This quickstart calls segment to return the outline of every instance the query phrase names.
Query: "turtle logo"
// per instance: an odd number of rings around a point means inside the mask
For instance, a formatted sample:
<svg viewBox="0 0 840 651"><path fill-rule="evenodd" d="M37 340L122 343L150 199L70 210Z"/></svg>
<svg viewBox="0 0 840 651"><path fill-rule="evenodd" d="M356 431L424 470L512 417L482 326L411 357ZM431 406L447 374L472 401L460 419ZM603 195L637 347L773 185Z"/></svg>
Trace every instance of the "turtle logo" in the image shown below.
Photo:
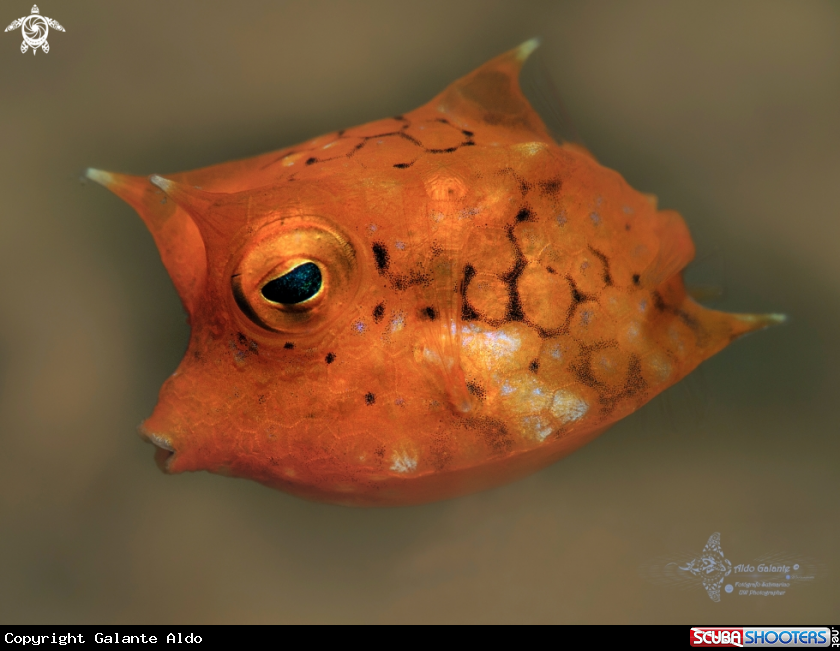
<svg viewBox="0 0 840 651"><path fill-rule="evenodd" d="M50 27L59 31L64 32L66 29L53 19L40 15L39 9L37 5L33 5L30 15L15 20L4 30L7 32L14 30L20 27L23 35L23 41L21 45L21 52L26 53L31 47L34 55L40 47L45 53L49 53L49 45L46 39L49 31Z"/></svg>

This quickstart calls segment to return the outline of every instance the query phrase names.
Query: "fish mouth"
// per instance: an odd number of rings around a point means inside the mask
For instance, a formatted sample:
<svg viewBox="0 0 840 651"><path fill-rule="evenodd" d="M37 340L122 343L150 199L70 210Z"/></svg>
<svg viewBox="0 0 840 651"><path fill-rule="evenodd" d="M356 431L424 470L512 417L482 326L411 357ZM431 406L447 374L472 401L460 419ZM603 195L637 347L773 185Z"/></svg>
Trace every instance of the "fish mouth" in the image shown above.
<svg viewBox="0 0 840 651"><path fill-rule="evenodd" d="M157 466L165 473L172 473L171 464L174 458L176 451L168 437L164 435L151 432L142 423L138 428L138 432L143 439L155 446L155 450L154 459Z"/></svg>

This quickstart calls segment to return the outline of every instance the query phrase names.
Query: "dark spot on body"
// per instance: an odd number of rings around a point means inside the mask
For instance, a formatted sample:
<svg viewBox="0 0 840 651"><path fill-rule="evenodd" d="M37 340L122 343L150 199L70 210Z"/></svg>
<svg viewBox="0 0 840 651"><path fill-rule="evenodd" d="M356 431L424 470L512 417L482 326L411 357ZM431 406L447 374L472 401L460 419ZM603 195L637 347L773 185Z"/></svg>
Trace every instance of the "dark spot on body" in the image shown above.
<svg viewBox="0 0 840 651"><path fill-rule="evenodd" d="M549 266L547 266L546 269L550 274L555 274L557 273L555 269L553 267Z"/></svg>
<svg viewBox="0 0 840 651"><path fill-rule="evenodd" d="M653 291L651 294L653 300L654 306L658 311L664 311L669 307L665 303L661 295L658 291Z"/></svg>
<svg viewBox="0 0 840 651"><path fill-rule="evenodd" d="M484 400L486 397L486 390L481 384L474 380L466 381L466 386L469 393L475 397L480 400Z"/></svg>
<svg viewBox="0 0 840 651"><path fill-rule="evenodd" d="M371 392L369 392L365 394L365 403L368 405L373 405L375 402L375 395Z"/></svg>
<svg viewBox="0 0 840 651"><path fill-rule="evenodd" d="M529 206L524 206L516 213L516 222L523 222L532 221L533 214Z"/></svg>
<svg viewBox="0 0 840 651"><path fill-rule="evenodd" d="M336 359L336 355L334 353L330 352L326 355L325 360L326 364L332 364L335 360Z"/></svg>
<svg viewBox="0 0 840 651"><path fill-rule="evenodd" d="M381 302L375 306L373 310L372 317L373 315L374 322L379 323L382 319L384 315L385 311L385 302Z"/></svg>
<svg viewBox="0 0 840 651"><path fill-rule="evenodd" d="M285 342L284 345L284 349L286 349L290 350L295 348L295 344L292 342Z"/></svg>
<svg viewBox="0 0 840 651"><path fill-rule="evenodd" d="M486 418L488 419L481 419L481 425L479 428L487 445L496 453L502 453L509 452L513 446L513 443L507 429L503 423L494 419Z"/></svg>
<svg viewBox="0 0 840 651"><path fill-rule="evenodd" d="M632 281L635 286L640 286L640 275L638 274L633 274L632 277Z"/></svg>
<svg viewBox="0 0 840 651"><path fill-rule="evenodd" d="M462 130L462 134L470 138L474 136L474 132L467 130Z"/></svg>
<svg viewBox="0 0 840 651"><path fill-rule="evenodd" d="M523 179L511 168L507 167L499 170L498 174L503 175L511 175L517 182L519 186L520 191L523 197L527 194L532 187L532 184Z"/></svg>
<svg viewBox="0 0 840 651"><path fill-rule="evenodd" d="M584 296L578 289L571 276L566 276L567 282L569 283L572 296L573 300L575 304L582 302L584 300Z"/></svg>
<svg viewBox="0 0 840 651"><path fill-rule="evenodd" d="M647 383L642 374L641 360L638 355L632 354L628 362L628 369L625 386L625 395L631 396L639 393L643 391L647 388Z"/></svg>
<svg viewBox="0 0 840 651"><path fill-rule="evenodd" d="M529 364L529 369L530 371L535 373L539 370L540 364L538 359L533 359Z"/></svg>
<svg viewBox="0 0 840 651"><path fill-rule="evenodd" d="M397 163L399 164L394 164L393 167L399 169L406 169L410 167L413 163Z"/></svg>
<svg viewBox="0 0 840 651"><path fill-rule="evenodd" d="M384 445L380 445L376 447L374 451L374 455L379 458L384 458L386 450Z"/></svg>
<svg viewBox="0 0 840 651"><path fill-rule="evenodd" d="M611 276L609 261L608 257L605 254L589 245L589 250L599 259L602 264L604 269L602 278L606 286L612 286L613 282Z"/></svg>
<svg viewBox="0 0 840 651"><path fill-rule="evenodd" d="M305 161L305 165L311 165L318 162L317 158L313 157L310 158L309 158Z"/></svg>
<svg viewBox="0 0 840 651"><path fill-rule="evenodd" d="M518 280L526 266L526 262L515 236L513 226L508 226L506 230L508 238L515 247L516 257L513 268L504 274L501 278L508 286L508 304L506 310L505 321L525 321L525 316L518 290Z"/></svg>
<svg viewBox="0 0 840 651"><path fill-rule="evenodd" d="M428 306L421 310L421 314L426 318L433 321L437 318L437 313L434 307Z"/></svg>
<svg viewBox="0 0 840 651"><path fill-rule="evenodd" d="M431 276L427 273L421 270L413 270L408 274L390 274L389 277L393 289L399 291L403 291L412 286L428 286L431 282Z"/></svg>
<svg viewBox="0 0 840 651"><path fill-rule="evenodd" d="M461 312L462 320L467 321L477 320L480 316L469 303L467 299L467 292L469 284L475 276L476 272L474 267L469 263L465 265L463 273L463 279L460 284L460 292L462 299L462 308Z"/></svg>
<svg viewBox="0 0 840 651"><path fill-rule="evenodd" d="M372 248L377 268L381 275L389 269L390 258L388 250L385 244L381 242L374 242Z"/></svg>
<svg viewBox="0 0 840 651"><path fill-rule="evenodd" d="M562 186L562 182L559 178L540 182L537 184L542 195L554 197L559 193Z"/></svg>

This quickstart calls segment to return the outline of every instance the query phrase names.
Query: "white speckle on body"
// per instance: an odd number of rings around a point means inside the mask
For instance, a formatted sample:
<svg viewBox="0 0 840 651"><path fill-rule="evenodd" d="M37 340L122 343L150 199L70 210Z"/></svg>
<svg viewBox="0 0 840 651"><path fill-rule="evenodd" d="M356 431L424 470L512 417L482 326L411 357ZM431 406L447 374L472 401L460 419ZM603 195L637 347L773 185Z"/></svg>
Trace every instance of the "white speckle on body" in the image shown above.
<svg viewBox="0 0 840 651"><path fill-rule="evenodd" d="M407 473L415 470L417 466L417 459L406 453L395 453L392 458L391 470L402 473Z"/></svg>
<svg viewBox="0 0 840 651"><path fill-rule="evenodd" d="M649 358L647 361L648 366L652 369L656 377L659 381L663 381L667 380L671 373L672 369L671 364L661 357L656 355Z"/></svg>
<svg viewBox="0 0 840 651"><path fill-rule="evenodd" d="M405 242L400 241L396 241L395 244L395 248L398 250L405 250L406 246Z"/></svg>
<svg viewBox="0 0 840 651"><path fill-rule="evenodd" d="M524 417L522 421L523 432L542 442L551 434L553 430L551 426L547 425L543 420L536 416Z"/></svg>
<svg viewBox="0 0 840 651"><path fill-rule="evenodd" d="M477 353L497 357L509 357L521 347L521 339L515 334L510 334L501 330L485 330L480 325L469 324L462 326L462 347L475 347Z"/></svg>
<svg viewBox="0 0 840 651"><path fill-rule="evenodd" d="M290 166L294 165L297 160L304 154L301 153L296 153L288 155L282 159L282 166Z"/></svg>
<svg viewBox="0 0 840 651"><path fill-rule="evenodd" d="M404 329L406 321L406 316L405 312L399 311L394 314L391 318L389 323L388 330L391 333L395 333L400 331Z"/></svg>
<svg viewBox="0 0 840 651"><path fill-rule="evenodd" d="M671 326L668 331L669 338L673 345L677 348L677 352L679 355L683 355L685 351L686 344L685 339L683 335L678 329L673 326Z"/></svg>
<svg viewBox="0 0 840 651"><path fill-rule="evenodd" d="M357 320L352 324L352 328L356 333L361 334L365 332L367 327L363 321Z"/></svg>
<svg viewBox="0 0 840 651"><path fill-rule="evenodd" d="M525 143L520 143L512 146L512 148L517 151L529 156L533 156L547 148L547 144L540 142L529 142Z"/></svg>
<svg viewBox="0 0 840 651"><path fill-rule="evenodd" d="M587 402L578 396L571 392L566 390L558 390L554 394L550 410L551 414L563 424L567 424L579 420L588 412L589 406Z"/></svg>
<svg viewBox="0 0 840 651"><path fill-rule="evenodd" d="M434 363L437 363L441 361L441 358L437 351L424 346L423 352L423 356L426 361Z"/></svg>

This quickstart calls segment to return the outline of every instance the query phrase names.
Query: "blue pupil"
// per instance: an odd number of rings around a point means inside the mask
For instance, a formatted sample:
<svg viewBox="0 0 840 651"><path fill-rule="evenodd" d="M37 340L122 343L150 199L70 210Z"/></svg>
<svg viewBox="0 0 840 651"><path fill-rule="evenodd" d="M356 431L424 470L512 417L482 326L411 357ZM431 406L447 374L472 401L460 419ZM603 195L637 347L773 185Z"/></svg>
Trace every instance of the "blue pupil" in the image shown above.
<svg viewBox="0 0 840 651"><path fill-rule="evenodd" d="M262 289L262 295L268 300L276 303L287 304L297 304L311 298L317 294L322 285L322 277L319 267L310 261L296 267L284 275L265 284Z"/></svg>

